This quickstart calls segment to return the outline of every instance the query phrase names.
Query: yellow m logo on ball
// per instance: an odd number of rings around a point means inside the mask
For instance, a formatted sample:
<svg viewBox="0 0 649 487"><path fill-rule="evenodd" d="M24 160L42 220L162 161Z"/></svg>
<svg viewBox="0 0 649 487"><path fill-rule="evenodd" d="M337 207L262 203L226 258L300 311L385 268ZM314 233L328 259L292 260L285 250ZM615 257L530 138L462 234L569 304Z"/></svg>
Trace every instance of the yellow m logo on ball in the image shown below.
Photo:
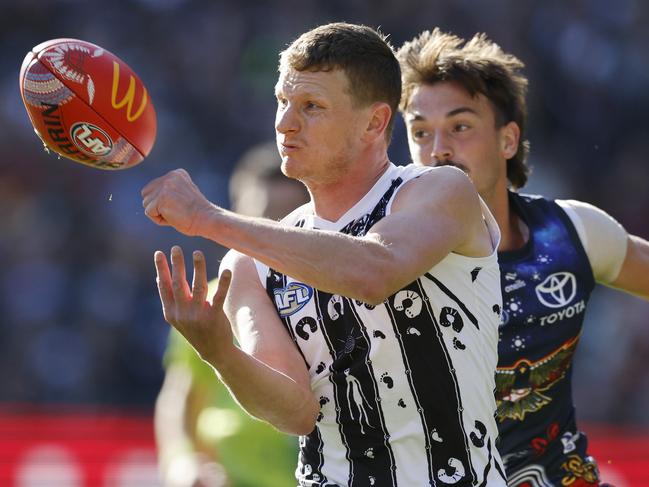
<svg viewBox="0 0 649 487"><path fill-rule="evenodd" d="M133 76L130 76L129 85L126 93L120 101L117 101L119 82L120 68L117 62L113 61L113 78L111 98L111 104L117 111L126 105L126 114L128 122L133 122L141 116L147 104L147 92L145 88L143 88L143 93L140 105L137 111L133 115L132 112L135 94L135 80Z"/></svg>

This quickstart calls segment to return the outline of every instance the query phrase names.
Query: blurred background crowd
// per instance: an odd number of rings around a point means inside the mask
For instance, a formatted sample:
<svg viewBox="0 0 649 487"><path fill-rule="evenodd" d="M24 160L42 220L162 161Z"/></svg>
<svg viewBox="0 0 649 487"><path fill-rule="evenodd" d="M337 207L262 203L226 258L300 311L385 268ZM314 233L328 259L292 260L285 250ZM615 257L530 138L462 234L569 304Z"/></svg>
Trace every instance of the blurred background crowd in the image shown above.
<svg viewBox="0 0 649 487"><path fill-rule="evenodd" d="M78 405L150 412L163 377L162 358L169 327L163 322L154 279L153 252L180 243L187 252L197 248L206 252L210 277L215 276L223 249L209 242L182 237L174 231L154 226L143 216L139 191L149 180L177 167L187 168L203 192L218 204L229 206L227 187L233 164L250 145L273 137L277 53L302 32L324 22L343 20L380 27L397 47L420 31L437 26L465 37L481 30L524 61L530 81L529 101L532 178L527 191L588 201L610 212L632 233L649 238L649 4L641 0L489 0L330 0L322 3L315 0L113 0L0 0L0 283L0 405ZM152 153L141 165L123 172L101 172L45 153L29 122L18 90L18 74L24 55L36 44L60 36L91 41L118 55L134 69L147 86L158 114L158 138ZM575 393L581 421L649 426L649 304L600 288L592 298L575 367ZM404 126L399 119L390 153L395 164L409 163Z"/></svg>

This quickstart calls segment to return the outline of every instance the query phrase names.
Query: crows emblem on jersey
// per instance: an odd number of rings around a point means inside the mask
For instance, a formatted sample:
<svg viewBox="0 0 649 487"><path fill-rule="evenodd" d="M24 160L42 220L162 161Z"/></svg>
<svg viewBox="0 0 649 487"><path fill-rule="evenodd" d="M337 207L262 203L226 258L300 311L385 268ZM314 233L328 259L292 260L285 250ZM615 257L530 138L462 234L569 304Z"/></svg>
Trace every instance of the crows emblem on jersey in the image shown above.
<svg viewBox="0 0 649 487"><path fill-rule="evenodd" d="M496 387L497 415L500 422L509 419L523 421L527 413L531 413L541 409L553 400L544 393L560 380L563 379L569 367L579 339L578 336L573 338L546 356L537 361L532 362L526 359L518 360L512 367L499 367L496 371Z"/></svg>

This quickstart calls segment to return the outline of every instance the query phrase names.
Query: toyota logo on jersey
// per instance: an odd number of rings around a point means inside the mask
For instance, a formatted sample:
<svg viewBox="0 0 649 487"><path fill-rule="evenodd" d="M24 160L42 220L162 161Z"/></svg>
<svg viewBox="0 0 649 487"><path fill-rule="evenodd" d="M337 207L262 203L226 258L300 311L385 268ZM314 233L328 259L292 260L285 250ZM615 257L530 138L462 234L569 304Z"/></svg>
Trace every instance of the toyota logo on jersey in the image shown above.
<svg viewBox="0 0 649 487"><path fill-rule="evenodd" d="M568 305L574 299L577 290L576 279L573 273L567 272L558 272L550 275L541 283L535 287L536 294L540 302L546 306L552 308L559 308Z"/></svg>

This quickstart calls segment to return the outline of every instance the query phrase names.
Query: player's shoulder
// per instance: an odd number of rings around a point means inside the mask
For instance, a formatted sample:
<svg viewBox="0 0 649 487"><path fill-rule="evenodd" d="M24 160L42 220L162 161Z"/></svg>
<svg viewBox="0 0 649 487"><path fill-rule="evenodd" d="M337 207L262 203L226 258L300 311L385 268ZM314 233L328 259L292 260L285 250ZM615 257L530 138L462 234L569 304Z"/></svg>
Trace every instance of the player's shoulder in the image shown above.
<svg viewBox="0 0 649 487"><path fill-rule="evenodd" d="M461 206L465 205L479 207L479 199L477 191L466 173L459 169L451 166L440 166L427 168L411 180L405 183L401 193L402 200L417 200L424 204L428 202L437 206L442 205Z"/></svg>
<svg viewBox="0 0 649 487"><path fill-rule="evenodd" d="M540 194L512 192L513 197L518 199L525 203L531 204L546 203L554 203L564 208L568 207L573 209L578 208L597 210L601 210L596 206L590 203L574 199L558 198L552 198Z"/></svg>
<svg viewBox="0 0 649 487"><path fill-rule="evenodd" d="M425 167L410 165L414 167L412 167L410 180L406 184L412 186L425 188L429 191L434 188L445 189L451 193L456 189L465 190L470 190L471 193L476 193L474 186L466 173L458 168L451 166Z"/></svg>
<svg viewBox="0 0 649 487"><path fill-rule="evenodd" d="M589 212L605 212L602 209L590 203L578 200L572 199L556 199L555 202L560 206L564 208L570 208L576 211L580 212L584 211Z"/></svg>
<svg viewBox="0 0 649 487"><path fill-rule="evenodd" d="M392 206L391 213L410 212L416 213L423 218L419 220L422 225L436 225L443 217L447 224L461 228L460 232L469 236L482 221L483 209L477 190L467 175L458 168L447 166L432 168L415 179L405 183L396 195ZM438 218L428 218L427 215L438 215Z"/></svg>
<svg viewBox="0 0 649 487"><path fill-rule="evenodd" d="M575 224L578 225L577 221L581 222L588 227L600 228L600 232L602 229L620 226L619 222L610 214L606 211L592 204L577 200L556 200L556 202L568 215Z"/></svg>

